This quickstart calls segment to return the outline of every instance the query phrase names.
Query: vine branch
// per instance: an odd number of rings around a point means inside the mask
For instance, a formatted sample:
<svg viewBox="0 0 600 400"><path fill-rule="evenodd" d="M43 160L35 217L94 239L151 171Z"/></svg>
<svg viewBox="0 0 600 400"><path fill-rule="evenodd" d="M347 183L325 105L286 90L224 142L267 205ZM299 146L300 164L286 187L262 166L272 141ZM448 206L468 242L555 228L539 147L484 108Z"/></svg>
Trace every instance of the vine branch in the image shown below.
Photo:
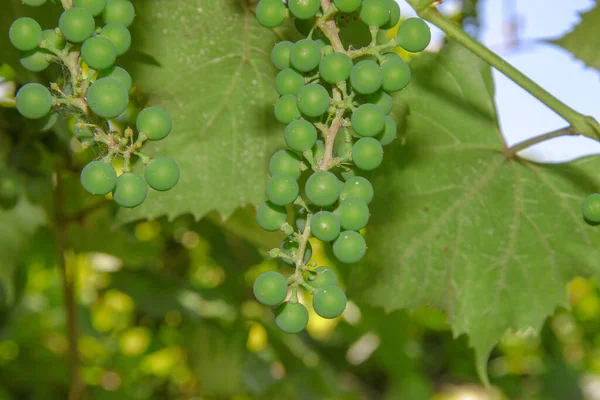
<svg viewBox="0 0 600 400"><path fill-rule="evenodd" d="M536 144L555 138L563 136L579 136L580 134L573 130L573 128L569 126L564 128L541 135L518 143L510 147L505 149L504 154L505 158L511 158L515 156L519 152Z"/></svg>

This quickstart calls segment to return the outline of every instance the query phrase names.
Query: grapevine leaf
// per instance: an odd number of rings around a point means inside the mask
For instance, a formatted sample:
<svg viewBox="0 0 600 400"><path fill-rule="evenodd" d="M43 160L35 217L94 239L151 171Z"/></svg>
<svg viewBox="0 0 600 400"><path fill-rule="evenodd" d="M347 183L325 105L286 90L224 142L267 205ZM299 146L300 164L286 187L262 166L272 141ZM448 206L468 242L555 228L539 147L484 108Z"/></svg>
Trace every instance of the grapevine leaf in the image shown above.
<svg viewBox="0 0 600 400"><path fill-rule="evenodd" d="M264 200L264 187L267 177L267 158L282 142L282 128L273 117L273 105L277 97L274 87L274 68L270 64L269 52L277 37L273 32L258 25L253 14L244 1L224 1L202 0L178 3L177 8L168 2L153 0L137 3L137 16L133 28L134 41L141 46L136 50L158 59L160 66L136 62L130 70L140 89L150 94L150 104L165 108L173 117L173 131L169 137L148 147L147 152L151 155L165 155L173 157L180 166L181 178L176 188L168 192L151 192L143 205L134 210L122 210L120 216L122 221L166 215L171 218L188 212L199 218L214 209L226 217L242 204L258 204Z"/></svg>
<svg viewBox="0 0 600 400"><path fill-rule="evenodd" d="M376 195L372 207L372 218L367 229L368 252L365 262L351 269L349 296L391 310L433 305L445 310L455 335L467 334L476 352L478 372L486 380L486 364L490 351L506 330L539 330L545 319L559 306L568 306L565 284L577 275L599 277L600 231L585 224L579 213L584 197L600 188L600 158L587 158L560 165L542 165L521 159L506 159L503 154L504 141L500 133L494 103L493 83L489 67L467 50L457 45L450 45L433 62L415 66L413 83L395 101L399 104L409 104L405 145L398 143L385 153L385 164L372 176Z"/></svg>
<svg viewBox="0 0 600 400"><path fill-rule="evenodd" d="M562 37L551 41L569 51L577 58L581 60L587 65L596 69L600 69L600 55L597 50L600 46L600 8L596 6L588 12L582 14L581 21L573 30Z"/></svg>

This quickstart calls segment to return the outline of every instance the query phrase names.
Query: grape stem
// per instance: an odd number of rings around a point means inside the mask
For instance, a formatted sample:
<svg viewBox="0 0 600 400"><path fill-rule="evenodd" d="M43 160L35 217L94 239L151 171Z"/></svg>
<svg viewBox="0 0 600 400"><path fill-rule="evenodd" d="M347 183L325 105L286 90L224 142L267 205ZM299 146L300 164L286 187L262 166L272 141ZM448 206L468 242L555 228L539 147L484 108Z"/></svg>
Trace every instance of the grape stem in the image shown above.
<svg viewBox="0 0 600 400"><path fill-rule="evenodd" d="M415 8L419 16L435 25L443 31L451 38L455 40L486 62L495 68L569 122L571 129L575 132L596 140L600 140L600 124L593 118L579 113L555 97L498 55L472 37L440 12L436 7L437 1L423 7L423 0L407 0ZM530 144L545 140L547 135L542 135Z"/></svg>
<svg viewBox="0 0 600 400"><path fill-rule="evenodd" d="M507 158L511 158L516 157L517 153L534 145L551 139L563 136L579 136L580 134L575 131L571 126L564 128L547 133L524 141L518 143L504 150L504 156Z"/></svg>
<svg viewBox="0 0 600 400"><path fill-rule="evenodd" d="M332 5L330 0L321 0L321 7L323 11L323 16L318 20L317 25L325 35L330 42L333 48L336 52L340 52L346 54L346 52L339 36L338 29L336 24L334 20L328 20L331 15L334 15L329 10Z"/></svg>
<svg viewBox="0 0 600 400"><path fill-rule="evenodd" d="M73 5L72 0L61 0L61 3L64 9L66 10L73 7Z"/></svg>

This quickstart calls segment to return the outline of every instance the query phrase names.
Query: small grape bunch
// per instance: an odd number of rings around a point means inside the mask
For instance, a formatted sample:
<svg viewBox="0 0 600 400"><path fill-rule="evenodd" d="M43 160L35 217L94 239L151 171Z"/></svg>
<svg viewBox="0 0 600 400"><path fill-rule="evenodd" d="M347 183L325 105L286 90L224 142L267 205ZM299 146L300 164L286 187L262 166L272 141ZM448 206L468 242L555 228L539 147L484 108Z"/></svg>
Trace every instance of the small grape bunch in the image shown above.
<svg viewBox="0 0 600 400"><path fill-rule="evenodd" d="M115 65L117 58L129 50L131 43L131 35L128 29L135 19L135 8L129 0L73 0L73 7L67 7L60 16L57 28L43 30L35 20L25 17L15 20L9 30L10 41L22 54L20 61L23 67L34 72L43 72L53 63L59 63L67 73L56 82L51 82L49 88L37 83L29 83L20 88L16 96L16 107L23 116L30 119L56 119L57 112L76 117L73 133L84 147L98 146L104 155L85 166L81 174L81 184L91 194L103 196L111 193L115 202L125 208L137 207L146 199L148 186L157 191L168 191L178 183L180 173L176 162L167 156L152 158L140 151L146 142L162 140L170 134L172 127L171 116L159 107L147 107L138 114L134 129L120 126L119 122L128 109L132 78L126 70ZM132 172L132 162L139 159L146 165L144 178ZM118 158L123 158L123 173L118 177L112 162ZM46 0L23 0L26 5L41 6Z"/></svg>
<svg viewBox="0 0 600 400"><path fill-rule="evenodd" d="M383 44L378 42L380 30L395 27L400 21L400 9L394 0L334 0L333 4L322 10L320 0L288 0L287 5L279 0L260 0L256 9L257 20L266 28L280 26L286 18L295 18L295 25L307 37L296 42L282 41L274 46L270 55L271 61L279 71L275 79L275 87L280 96L273 107L276 120L285 125L284 138L288 148L280 150L271 157L269 164L270 178L266 185L266 201L257 209L257 222L266 231L282 231L285 237L280 248L270 250L269 256L279 258L296 269L287 277L276 271L264 272L255 282L254 293L259 302L269 306L278 306L275 321L283 331L293 333L302 331L308 322L308 311L298 300L298 290L302 288L313 295L313 309L323 318L335 318L344 312L346 297L333 270L310 262L310 237L332 244L333 255L344 265L360 261L366 253L367 245L361 231L366 228L370 217L369 205L374 196L373 186L364 175L380 166L383 160L383 147L393 142L397 135L398 127L392 115L393 102L391 94L405 88L411 80L411 69L394 50L399 46L410 52L421 52L429 45L431 34L428 25L422 19L410 18L400 23L397 36ZM371 42L364 48L345 48L336 24L349 16L362 20L369 27ZM291 210L295 210L295 227L288 223ZM289 287L292 291L286 302Z"/></svg>

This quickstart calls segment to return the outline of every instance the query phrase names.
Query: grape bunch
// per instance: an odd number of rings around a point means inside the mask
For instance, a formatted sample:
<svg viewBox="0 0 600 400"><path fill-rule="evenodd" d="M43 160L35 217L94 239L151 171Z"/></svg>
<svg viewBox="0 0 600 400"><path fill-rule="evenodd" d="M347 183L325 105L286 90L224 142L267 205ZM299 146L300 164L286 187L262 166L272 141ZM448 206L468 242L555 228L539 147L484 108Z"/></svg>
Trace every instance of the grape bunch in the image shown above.
<svg viewBox="0 0 600 400"><path fill-rule="evenodd" d="M286 5L280 0L260 0L256 9L257 20L265 27L273 28L282 24L286 18L294 18L297 26L302 26L306 37L294 43L284 40L274 46L271 53L271 61L279 71L275 80L275 87L280 96L274 106L275 119L285 125L284 136L288 148L274 153L269 164L270 177L266 186L266 200L257 210L257 222L266 231L282 231L286 236L280 248L269 251L270 256L279 258L296 269L287 278L279 272L269 271L259 275L254 284L254 294L258 301L267 306L277 306L275 323L285 332L294 333L302 331L308 323L308 310L298 300L298 290L302 288L312 295L313 308L320 317L335 318L342 314L346 305L346 295L338 285L338 279L333 269L310 262L311 247L308 240L312 237L332 244L333 255L342 263L349 264L362 260L368 247L360 231L367 226L370 216L369 205L374 195L372 184L363 175L376 169L383 161L383 146L392 143L397 134L397 125L392 116L392 93L405 89L411 78L410 68L394 50L399 46L410 52L424 51L431 39L430 29L422 19L408 18L399 25L397 37L381 42L379 32L396 26L400 21L400 9L394 0L338 0L321 2L317 0L288 0ZM363 48L344 47L336 25L349 15L367 25L371 38L370 43ZM295 227L288 223L288 212L295 214Z"/></svg>
<svg viewBox="0 0 600 400"><path fill-rule="evenodd" d="M147 185L158 192L172 189L179 180L179 169L174 160L168 157L151 158L141 151L145 142L162 140L171 132L172 124L170 115L159 107L147 107L140 112L135 123L136 132L129 125L125 129L119 128L118 119L127 111L132 83L132 78L126 70L115 65L117 58L127 52L131 44L131 37L128 27L133 23L135 16L134 6L127 0L74 0L63 3L66 8L59 19L57 28L43 30L35 20L25 17L15 20L9 30L9 38L14 47L23 52L20 61L23 67L34 72L43 72L53 63L59 63L66 72L57 82L51 82L49 88L38 83L29 83L20 88L16 96L16 108L27 119L48 119L56 122L56 112L78 117L74 127L74 134L84 147L98 146L103 156L85 166L81 173L81 184L89 193L102 196L111 193L115 202L122 207L131 208L139 206L147 197ZM145 179L132 172L131 165L137 158L145 164ZM123 158L122 174L118 176L112 163L118 158ZM23 0L26 5L41 6L46 0Z"/></svg>

